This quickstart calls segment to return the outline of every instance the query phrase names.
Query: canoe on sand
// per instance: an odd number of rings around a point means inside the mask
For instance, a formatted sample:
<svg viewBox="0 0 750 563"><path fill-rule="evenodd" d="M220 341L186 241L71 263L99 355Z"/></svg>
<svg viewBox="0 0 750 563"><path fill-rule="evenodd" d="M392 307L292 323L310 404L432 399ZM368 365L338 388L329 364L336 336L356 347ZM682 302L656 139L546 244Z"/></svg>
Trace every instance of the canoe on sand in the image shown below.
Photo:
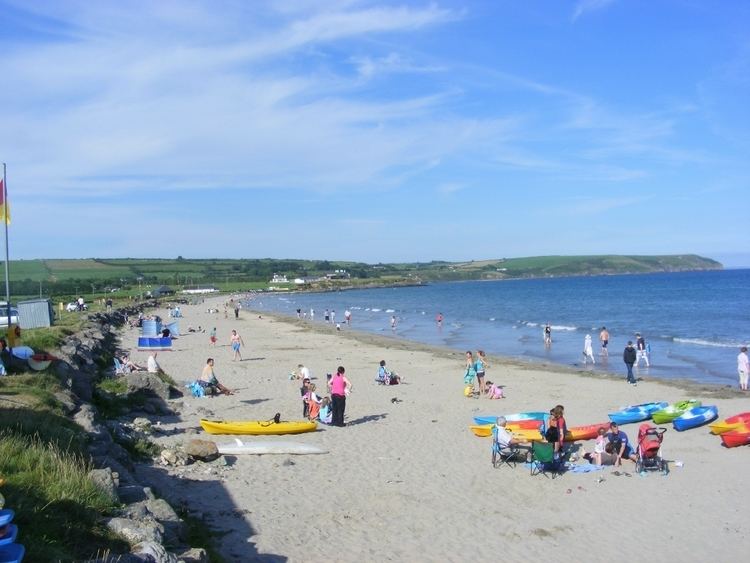
<svg viewBox="0 0 750 563"><path fill-rule="evenodd" d="M744 425L731 430L724 432L720 435L722 442L725 447L729 448L741 446L750 444L750 427Z"/></svg>
<svg viewBox="0 0 750 563"><path fill-rule="evenodd" d="M313 431L317 429L317 423L308 421L283 421L277 423L273 421L214 421L201 419L200 423L204 430L210 434L276 435L287 434L296 434Z"/></svg>
<svg viewBox="0 0 750 563"><path fill-rule="evenodd" d="M656 424L667 424L683 414L688 410L702 405L701 401L695 400L685 400L674 403L663 409L656 411L652 414L652 421Z"/></svg>
<svg viewBox="0 0 750 563"><path fill-rule="evenodd" d="M511 428L509 423L505 428L515 437L523 441L540 440L544 439L538 429L518 428ZM494 425L472 425L468 428L478 437L488 437L492 435L492 429Z"/></svg>
<svg viewBox="0 0 750 563"><path fill-rule="evenodd" d="M608 414L611 421L617 423L618 425L623 424L638 422L649 419L653 412L666 408L669 404L665 402L652 402L626 407L616 412Z"/></svg>
<svg viewBox="0 0 750 563"><path fill-rule="evenodd" d="M744 412L713 423L709 427L714 434L721 434L736 429L741 428L747 424L750 424L750 412Z"/></svg>
<svg viewBox="0 0 750 563"><path fill-rule="evenodd" d="M718 417L718 408L715 406L701 406L690 409L680 416L674 419L673 424L674 429L678 431L682 431L698 427L712 421Z"/></svg>
<svg viewBox="0 0 750 563"><path fill-rule="evenodd" d="M541 412L521 412L523 413L518 413L499 415L486 415L474 417L474 420L477 425L490 424L495 424L496 420L499 416L503 416L507 422L514 422L536 420L541 422L545 420L549 417L549 413Z"/></svg>
<svg viewBox="0 0 750 563"><path fill-rule="evenodd" d="M600 428L609 429L609 422L605 422L601 423L568 428L563 440L567 442L583 440L588 440L596 438Z"/></svg>

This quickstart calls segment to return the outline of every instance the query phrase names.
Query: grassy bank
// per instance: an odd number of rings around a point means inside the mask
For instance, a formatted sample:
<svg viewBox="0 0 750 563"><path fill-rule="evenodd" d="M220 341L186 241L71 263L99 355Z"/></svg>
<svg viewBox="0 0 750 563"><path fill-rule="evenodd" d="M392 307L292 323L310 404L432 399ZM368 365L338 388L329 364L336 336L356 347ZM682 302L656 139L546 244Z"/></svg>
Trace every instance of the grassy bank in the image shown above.
<svg viewBox="0 0 750 563"><path fill-rule="evenodd" d="M63 415L61 407L53 394L61 389L53 376L46 375L0 377L0 475L6 482L2 489L7 506L16 512L15 522L19 527L19 541L26 546L28 561L49 561L86 559L106 550L116 552L127 551L127 544L110 533L101 523L101 517L116 508L116 502L94 484L87 476L92 466L86 461L85 450L86 437L79 427Z"/></svg>

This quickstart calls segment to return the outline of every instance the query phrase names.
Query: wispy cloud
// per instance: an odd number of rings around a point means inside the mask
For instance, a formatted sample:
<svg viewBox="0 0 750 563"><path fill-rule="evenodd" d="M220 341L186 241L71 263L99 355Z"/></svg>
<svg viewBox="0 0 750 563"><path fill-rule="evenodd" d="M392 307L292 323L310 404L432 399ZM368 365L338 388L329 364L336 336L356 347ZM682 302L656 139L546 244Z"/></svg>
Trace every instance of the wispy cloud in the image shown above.
<svg viewBox="0 0 750 563"><path fill-rule="evenodd" d="M573 13L570 20L574 22L580 17L587 13L603 9L612 4L616 0L579 0L576 5Z"/></svg>

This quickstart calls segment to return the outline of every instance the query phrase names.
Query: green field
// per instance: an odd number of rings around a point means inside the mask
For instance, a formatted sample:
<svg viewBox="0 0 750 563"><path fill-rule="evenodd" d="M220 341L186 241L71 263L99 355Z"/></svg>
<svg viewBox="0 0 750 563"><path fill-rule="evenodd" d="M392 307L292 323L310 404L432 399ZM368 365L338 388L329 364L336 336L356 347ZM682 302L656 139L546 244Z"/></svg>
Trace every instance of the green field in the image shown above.
<svg viewBox="0 0 750 563"><path fill-rule="evenodd" d="M42 295L69 297L82 293L93 296L106 294L116 288L118 296L138 295L147 289L163 284L176 290L192 286L213 286L225 291L265 288L274 273L283 274L290 278L317 278L337 270L346 270L351 277L345 281L323 282L313 287L324 289L343 285L354 287L376 284L392 284L437 281L614 274L715 269L721 269L721 263L694 255L643 256L598 255L594 256L552 256L482 260L465 262L444 262L370 264L351 262L263 259L136 259L63 259L11 261L9 270L12 296L29 296Z"/></svg>

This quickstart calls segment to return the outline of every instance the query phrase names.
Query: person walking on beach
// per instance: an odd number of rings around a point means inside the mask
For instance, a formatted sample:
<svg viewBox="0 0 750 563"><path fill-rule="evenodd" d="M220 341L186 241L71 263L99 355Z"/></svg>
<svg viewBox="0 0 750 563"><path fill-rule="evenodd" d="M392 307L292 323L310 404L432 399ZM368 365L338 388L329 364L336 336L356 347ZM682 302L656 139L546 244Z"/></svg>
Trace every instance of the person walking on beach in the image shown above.
<svg viewBox="0 0 750 563"><path fill-rule="evenodd" d="M583 352L584 358L584 364L585 366L590 358L592 364L595 364L595 360L593 352L592 338L590 334L586 334L584 341L584 348Z"/></svg>
<svg viewBox="0 0 750 563"><path fill-rule="evenodd" d="M739 385L741 390L746 391L748 390L748 380L750 373L750 360L747 354L747 347L744 346L740 348L740 352L737 357L737 366L739 378Z"/></svg>
<svg viewBox="0 0 750 563"><path fill-rule="evenodd" d="M648 355L648 348L646 344L645 340L640 333L636 333L636 347L637 355L635 365L637 367L639 367L641 358L645 361L646 367L650 366Z"/></svg>
<svg viewBox="0 0 750 563"><path fill-rule="evenodd" d="M341 427L345 426L344 418L346 403L346 396L351 392L352 386L350 382L345 375L345 367L339 366L336 373L328 383L329 390L331 395L332 409L332 425Z"/></svg>
<svg viewBox="0 0 750 563"><path fill-rule="evenodd" d="M610 336L608 331L604 325L600 332L599 338L601 345L601 355L608 356L608 348L607 348L609 341Z"/></svg>
<svg viewBox="0 0 750 563"><path fill-rule="evenodd" d="M242 360L240 349L244 344L242 337L238 334L236 330L232 330L231 333L230 342L233 352L233 361Z"/></svg>
<svg viewBox="0 0 750 563"><path fill-rule="evenodd" d="M544 328L544 343L546 347L550 346L551 344L551 327L549 323L547 323Z"/></svg>
<svg viewBox="0 0 750 563"><path fill-rule="evenodd" d="M633 366L636 360L636 351L633 345L632 341L628 341L623 353L623 360L626 365L627 371L627 382L630 384L635 386L637 384L633 374Z"/></svg>
<svg viewBox="0 0 750 563"><path fill-rule="evenodd" d="M350 325L351 321L351 311L348 309L346 309L345 312L345 323L348 325Z"/></svg>

